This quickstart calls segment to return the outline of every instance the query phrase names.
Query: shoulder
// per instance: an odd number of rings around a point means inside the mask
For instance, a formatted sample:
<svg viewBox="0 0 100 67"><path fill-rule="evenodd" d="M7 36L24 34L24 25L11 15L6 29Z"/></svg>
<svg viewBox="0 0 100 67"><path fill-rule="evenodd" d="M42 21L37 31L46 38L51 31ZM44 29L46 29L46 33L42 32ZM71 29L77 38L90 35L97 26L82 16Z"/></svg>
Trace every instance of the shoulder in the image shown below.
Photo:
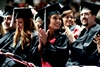
<svg viewBox="0 0 100 67"><path fill-rule="evenodd" d="M67 39L69 38L65 35L67 34L62 33L60 34L59 34L57 38L60 39L66 39L67 37Z"/></svg>

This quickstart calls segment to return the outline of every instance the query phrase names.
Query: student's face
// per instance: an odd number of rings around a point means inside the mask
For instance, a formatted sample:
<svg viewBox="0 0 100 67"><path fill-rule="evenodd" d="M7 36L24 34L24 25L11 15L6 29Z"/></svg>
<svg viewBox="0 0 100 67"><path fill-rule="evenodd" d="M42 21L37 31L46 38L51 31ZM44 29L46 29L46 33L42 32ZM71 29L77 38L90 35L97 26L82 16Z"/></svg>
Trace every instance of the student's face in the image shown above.
<svg viewBox="0 0 100 67"><path fill-rule="evenodd" d="M13 27L10 27L11 19L12 19L12 15L8 15L4 17L4 21L2 23L4 30L8 30L8 31L16 28L16 23L14 22L12 26Z"/></svg>
<svg viewBox="0 0 100 67"><path fill-rule="evenodd" d="M22 18L18 18L17 20L16 18L16 25L20 31L21 30L22 30L24 23L23 25L24 22Z"/></svg>
<svg viewBox="0 0 100 67"><path fill-rule="evenodd" d="M53 14L50 18L50 20L49 29L53 29L56 30L60 28L62 23L61 20L61 16L57 14Z"/></svg>
<svg viewBox="0 0 100 67"><path fill-rule="evenodd" d="M75 23L75 21L74 17L72 13L69 13L65 15L62 19L64 26L65 27L66 26L70 27L71 26Z"/></svg>
<svg viewBox="0 0 100 67"><path fill-rule="evenodd" d="M85 9L83 10L82 10L80 14L80 18L82 25L87 26L88 26L94 23L95 17L95 15L92 15L90 11L91 10Z"/></svg>

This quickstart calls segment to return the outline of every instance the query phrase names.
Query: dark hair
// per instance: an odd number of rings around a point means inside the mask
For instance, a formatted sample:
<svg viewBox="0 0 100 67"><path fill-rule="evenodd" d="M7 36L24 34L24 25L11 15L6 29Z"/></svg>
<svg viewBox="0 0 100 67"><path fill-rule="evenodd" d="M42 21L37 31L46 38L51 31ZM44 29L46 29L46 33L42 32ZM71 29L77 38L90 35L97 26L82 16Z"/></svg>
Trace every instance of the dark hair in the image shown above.
<svg viewBox="0 0 100 67"><path fill-rule="evenodd" d="M48 25L50 24L50 17L54 14L50 15L49 15L46 20L46 25L47 23L46 27L47 25L46 29L48 29ZM63 25L62 18L61 21L62 23L60 29L56 30L55 34L61 33L63 29L62 30Z"/></svg>

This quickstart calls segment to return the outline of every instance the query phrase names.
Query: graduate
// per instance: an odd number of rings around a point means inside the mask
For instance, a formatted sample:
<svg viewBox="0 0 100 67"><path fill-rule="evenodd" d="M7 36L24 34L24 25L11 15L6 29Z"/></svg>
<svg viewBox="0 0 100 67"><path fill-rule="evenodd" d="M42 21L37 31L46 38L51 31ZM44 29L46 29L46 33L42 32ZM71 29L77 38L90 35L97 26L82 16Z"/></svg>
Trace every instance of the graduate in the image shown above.
<svg viewBox="0 0 100 67"><path fill-rule="evenodd" d="M3 13L3 17L2 15L3 19L3 22L1 23L4 31L4 35L0 40L0 48L6 47L5 48L9 46L13 41L14 32L15 32L16 25L15 21L13 22L12 27L10 27L11 19L12 19L12 15L14 7L13 6L5 5L5 7Z"/></svg>
<svg viewBox="0 0 100 67"><path fill-rule="evenodd" d="M25 65L25 67L31 63L32 66L41 66L41 63L40 65L38 59L40 58L39 56L41 55L37 55L39 54L34 51L36 51L36 49L38 53L38 48L36 47L38 47L38 43L37 41L38 39L37 34L36 27L33 21L33 15L30 8L14 8L14 13L15 13L14 15L16 19L16 30L14 36L13 42L9 48L7 49L3 49L1 50L1 54L3 54L5 58L5 60L2 65L2 67L6 66L15 67L15 66L17 67L21 66L19 67L24 67ZM13 59L15 59L19 60L23 63L20 63ZM13 61L8 63L7 61L8 61L9 58L9 61ZM30 63L27 63L28 62ZM23 64L24 63L26 64Z"/></svg>
<svg viewBox="0 0 100 67"><path fill-rule="evenodd" d="M43 7L45 8L41 9L40 14L43 14L39 16L42 18L43 18L44 23L42 23L46 26L43 26L43 27L39 29L38 34L39 38L39 42L41 54L41 57L42 67L65 67L66 62L67 62L69 51L69 41L66 35L62 34L61 32L63 24L61 20L60 11L59 12L60 8L60 7L58 3L56 3L47 7ZM42 12L44 13L41 13Z"/></svg>
<svg viewBox="0 0 100 67"><path fill-rule="evenodd" d="M66 66L80 65L87 66L85 65L90 66L98 66L98 61L99 59L97 53L99 53L95 50L97 50L97 46L95 42L93 41L94 37L98 32L100 30L100 26L96 23L95 19L97 14L99 10L99 7L100 5L95 4L90 2L83 2L81 3L80 14L80 19L83 26L85 26L85 27L81 32L78 38L77 40L76 38L76 42L75 40L70 48L71 52L71 54L69 59L69 63L68 61ZM97 8L92 8L95 7Z"/></svg>
<svg viewBox="0 0 100 67"><path fill-rule="evenodd" d="M74 42L75 40L75 38L76 40L79 35L81 30L81 27L77 24L76 23L76 19L74 15L74 13L70 6L66 4L65 6L61 8L61 14L62 20L64 24L64 26L65 32L64 32L69 38L69 40L73 40L70 42ZM68 32L68 28L72 31L70 32L69 30ZM74 35L74 39L73 37ZM72 33L71 34L71 32L72 32Z"/></svg>
<svg viewBox="0 0 100 67"><path fill-rule="evenodd" d="M99 57L98 66L100 66L100 30L94 38L96 39L92 40L97 44L97 50L95 50L99 53L97 53Z"/></svg>

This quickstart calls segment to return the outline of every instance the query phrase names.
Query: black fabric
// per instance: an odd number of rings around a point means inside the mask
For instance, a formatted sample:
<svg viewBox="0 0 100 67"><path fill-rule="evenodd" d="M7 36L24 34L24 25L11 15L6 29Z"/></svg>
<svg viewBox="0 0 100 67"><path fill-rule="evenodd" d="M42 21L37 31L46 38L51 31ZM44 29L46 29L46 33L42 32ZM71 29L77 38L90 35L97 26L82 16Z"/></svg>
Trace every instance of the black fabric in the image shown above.
<svg viewBox="0 0 100 67"><path fill-rule="evenodd" d="M1 24L2 23L4 18L1 16L0 17L0 26Z"/></svg>
<svg viewBox="0 0 100 67"><path fill-rule="evenodd" d="M14 7L14 6L5 5L5 7L3 13L5 15L12 15Z"/></svg>
<svg viewBox="0 0 100 67"><path fill-rule="evenodd" d="M37 34L34 30L33 37L33 38L31 42L32 42L30 46L24 46L24 51L22 48L20 43L20 39L18 42L16 46L14 47L10 46L9 48L5 50L5 49L2 51L6 52L10 52L14 54L14 58L17 59L21 61L25 61L30 62L36 65L37 66L41 67L41 62L40 64L41 61L39 60L41 60L39 56L41 56L39 54L41 53L38 53L38 48L37 50L38 42ZM18 63L17 64L22 67L23 67L23 65Z"/></svg>
<svg viewBox="0 0 100 67"><path fill-rule="evenodd" d="M7 32L0 40L0 48L6 48L13 42L13 38L15 30L14 30Z"/></svg>
<svg viewBox="0 0 100 67"><path fill-rule="evenodd" d="M43 20L46 20L47 17L53 14L60 14L60 10L61 8L59 4L60 3L56 3L54 4L53 4L49 6L47 6L38 10L38 14L36 14L35 19L38 17L39 17ZM46 10L46 14L44 16L44 14ZM43 17L46 15L46 18Z"/></svg>
<svg viewBox="0 0 100 67"><path fill-rule="evenodd" d="M69 57L69 43L68 39L66 35L58 35L57 37L56 35L56 40L54 44L53 44L48 41L44 47L42 51L42 59L50 64L51 64L52 67L65 67L65 65Z"/></svg>
<svg viewBox="0 0 100 67"><path fill-rule="evenodd" d="M64 7L62 7L60 11L61 13L62 14L66 14L62 12L69 10L72 10L70 6L67 4L65 4Z"/></svg>
<svg viewBox="0 0 100 67"><path fill-rule="evenodd" d="M41 52L38 51L38 45L39 43L38 38L39 38L36 33L36 36L33 37L31 45L29 54L25 59L25 61L31 62L35 64L36 66L37 67L41 67L41 54L40 56Z"/></svg>
<svg viewBox="0 0 100 67"><path fill-rule="evenodd" d="M33 15L30 8L14 8L15 14L15 18L18 18L16 19L21 18L33 18Z"/></svg>
<svg viewBox="0 0 100 67"><path fill-rule="evenodd" d="M71 57L70 55L71 62L69 62L66 64L69 65L68 63L70 63L74 65L98 65L98 59L99 59L97 55L97 51L95 50L97 50L97 46L93 41L94 37L98 32L100 30L100 26L98 24L94 24L96 25L91 26L88 30L84 29L83 30L78 38L72 45L70 49L71 49Z"/></svg>
<svg viewBox="0 0 100 67"><path fill-rule="evenodd" d="M16 63L10 58L6 58L4 62L1 67L18 67L14 65L16 65Z"/></svg>
<svg viewBox="0 0 100 67"><path fill-rule="evenodd" d="M97 15L98 12L100 8L100 5L96 4L92 2L82 2L81 5L80 10L88 9L91 10L91 11L93 15ZM97 8L92 8L95 7Z"/></svg>

